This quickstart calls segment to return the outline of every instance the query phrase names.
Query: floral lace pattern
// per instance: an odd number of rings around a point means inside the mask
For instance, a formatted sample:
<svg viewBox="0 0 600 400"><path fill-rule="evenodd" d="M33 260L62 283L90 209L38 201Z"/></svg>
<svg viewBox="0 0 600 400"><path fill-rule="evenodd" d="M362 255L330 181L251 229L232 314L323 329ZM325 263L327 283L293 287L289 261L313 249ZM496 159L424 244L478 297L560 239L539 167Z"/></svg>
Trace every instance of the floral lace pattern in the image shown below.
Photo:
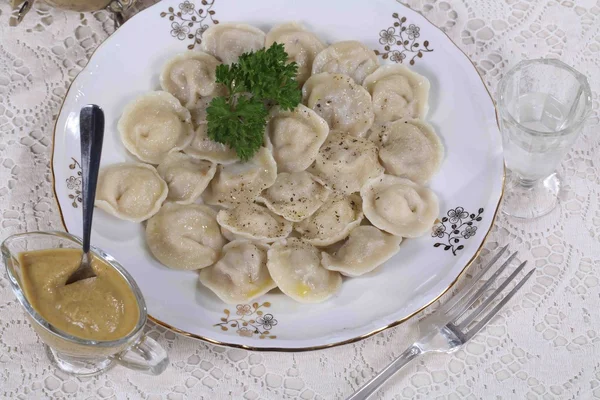
<svg viewBox="0 0 600 400"><path fill-rule="evenodd" d="M528 260L537 270L532 280L498 317L469 344L452 355L436 354L419 359L393 378L374 399L600 399L600 316L597 311L600 283L600 97L594 93L591 121L559 168L566 184L559 209L540 220L525 223L499 216L482 253L484 259L505 243L519 252L518 261ZM49 366L42 347L14 297L4 274L0 274L0 398L37 399L249 399L343 399L401 352L416 336L415 319L356 343L327 350L304 353L263 353L218 347L179 335L151 323L146 331L169 351L171 363L164 375L153 377L115 368L98 377L83 379L72 378ZM107 13L65 13L37 1L22 23L16 28L8 27L9 3L0 1L0 162L0 209L1 239L16 232L62 229L53 194L49 165L54 121L67 87L95 49L113 31L113 23ZM502 75L522 58L559 57L589 77L593 89L600 88L600 5L597 0L404 0L409 5L445 31L473 61L493 95ZM253 320L264 330L276 334L277 326L267 311ZM173 11L190 18L191 7L185 5ZM142 0L131 13L153 4L153 0ZM413 29L410 34L418 41L425 40L422 32ZM381 22L382 31L393 24L393 18ZM163 29L168 30L172 22L165 15ZM463 211L476 214L476 205ZM237 318L237 307L229 310Z"/></svg>

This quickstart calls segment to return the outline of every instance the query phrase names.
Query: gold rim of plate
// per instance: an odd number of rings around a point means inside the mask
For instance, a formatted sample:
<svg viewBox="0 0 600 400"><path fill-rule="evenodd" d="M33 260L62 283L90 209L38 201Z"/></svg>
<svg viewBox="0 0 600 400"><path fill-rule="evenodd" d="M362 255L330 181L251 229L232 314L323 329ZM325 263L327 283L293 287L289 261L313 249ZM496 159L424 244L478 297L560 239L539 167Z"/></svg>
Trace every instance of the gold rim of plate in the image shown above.
<svg viewBox="0 0 600 400"><path fill-rule="evenodd" d="M274 347L257 347L240 344L224 342L188 332L177 328L148 314L148 319L157 324L184 336L201 340L216 345L234 348L239 348L254 351L301 352L319 350L354 343L396 326L406 321L421 312L441 298L447 291L451 289L466 272L480 254L495 223L505 189L506 167L504 166L503 170L500 196L495 208L491 223L479 247L473 256L466 264L458 275L449 286L418 310L396 321L367 333L353 338L329 344L296 348ZM87 63L70 83L56 117L52 137L52 143L50 163L54 199L57 205L62 226L68 232L56 191L56 179L54 171L54 158L55 142L58 119L62 112L63 106L73 84L77 78L87 67ZM496 121L499 128L498 112L496 103L476 67L466 53L441 29L434 24L424 15L404 4L398 3L399 5L418 13L434 28L443 33L448 39L466 58L471 64L487 93L495 109ZM100 43L88 59L88 63L102 44L108 40L116 31L108 36L104 42Z"/></svg>

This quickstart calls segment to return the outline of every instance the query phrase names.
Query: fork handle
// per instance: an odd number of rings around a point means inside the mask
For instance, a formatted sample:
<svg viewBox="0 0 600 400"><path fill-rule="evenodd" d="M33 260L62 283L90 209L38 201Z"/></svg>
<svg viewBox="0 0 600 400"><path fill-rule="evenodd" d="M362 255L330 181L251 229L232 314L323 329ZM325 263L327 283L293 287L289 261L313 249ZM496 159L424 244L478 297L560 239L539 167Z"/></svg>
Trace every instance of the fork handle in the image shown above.
<svg viewBox="0 0 600 400"><path fill-rule="evenodd" d="M410 361L423 353L423 352L417 345L413 344L408 348L397 358L393 361L368 382L361 387L353 394L346 400L365 400L385 383L390 378Z"/></svg>

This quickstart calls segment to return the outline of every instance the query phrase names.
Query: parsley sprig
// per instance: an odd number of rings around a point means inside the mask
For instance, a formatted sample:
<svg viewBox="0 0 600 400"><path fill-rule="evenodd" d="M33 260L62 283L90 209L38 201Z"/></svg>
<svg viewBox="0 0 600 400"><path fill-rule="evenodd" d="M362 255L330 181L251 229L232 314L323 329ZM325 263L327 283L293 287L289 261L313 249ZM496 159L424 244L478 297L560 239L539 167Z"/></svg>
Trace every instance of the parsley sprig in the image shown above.
<svg viewBox="0 0 600 400"><path fill-rule="evenodd" d="M235 150L239 158L243 161L250 159L263 144L263 140L268 114L267 104L273 105L278 104L283 110L292 110L301 102L301 91L295 78L298 68L295 62L287 63L288 55L285 51L283 44L274 43L270 48L242 54L239 58L238 62L230 65L219 65L216 69L216 81L223 84L227 89L227 95L213 98L207 109L208 135L214 141L225 144Z"/></svg>

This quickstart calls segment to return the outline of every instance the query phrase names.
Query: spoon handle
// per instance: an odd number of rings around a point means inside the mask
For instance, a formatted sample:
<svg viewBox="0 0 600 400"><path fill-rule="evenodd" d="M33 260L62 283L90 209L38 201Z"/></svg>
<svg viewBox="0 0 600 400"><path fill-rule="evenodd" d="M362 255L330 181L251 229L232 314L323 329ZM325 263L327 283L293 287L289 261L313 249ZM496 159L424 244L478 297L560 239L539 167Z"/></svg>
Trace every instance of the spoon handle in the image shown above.
<svg viewBox="0 0 600 400"><path fill-rule="evenodd" d="M83 236L83 250L84 254L89 252L90 248L90 239L96 189L102 148L104 129L104 113L100 107L92 104L82 108L80 112L80 133L81 155L82 183Z"/></svg>

